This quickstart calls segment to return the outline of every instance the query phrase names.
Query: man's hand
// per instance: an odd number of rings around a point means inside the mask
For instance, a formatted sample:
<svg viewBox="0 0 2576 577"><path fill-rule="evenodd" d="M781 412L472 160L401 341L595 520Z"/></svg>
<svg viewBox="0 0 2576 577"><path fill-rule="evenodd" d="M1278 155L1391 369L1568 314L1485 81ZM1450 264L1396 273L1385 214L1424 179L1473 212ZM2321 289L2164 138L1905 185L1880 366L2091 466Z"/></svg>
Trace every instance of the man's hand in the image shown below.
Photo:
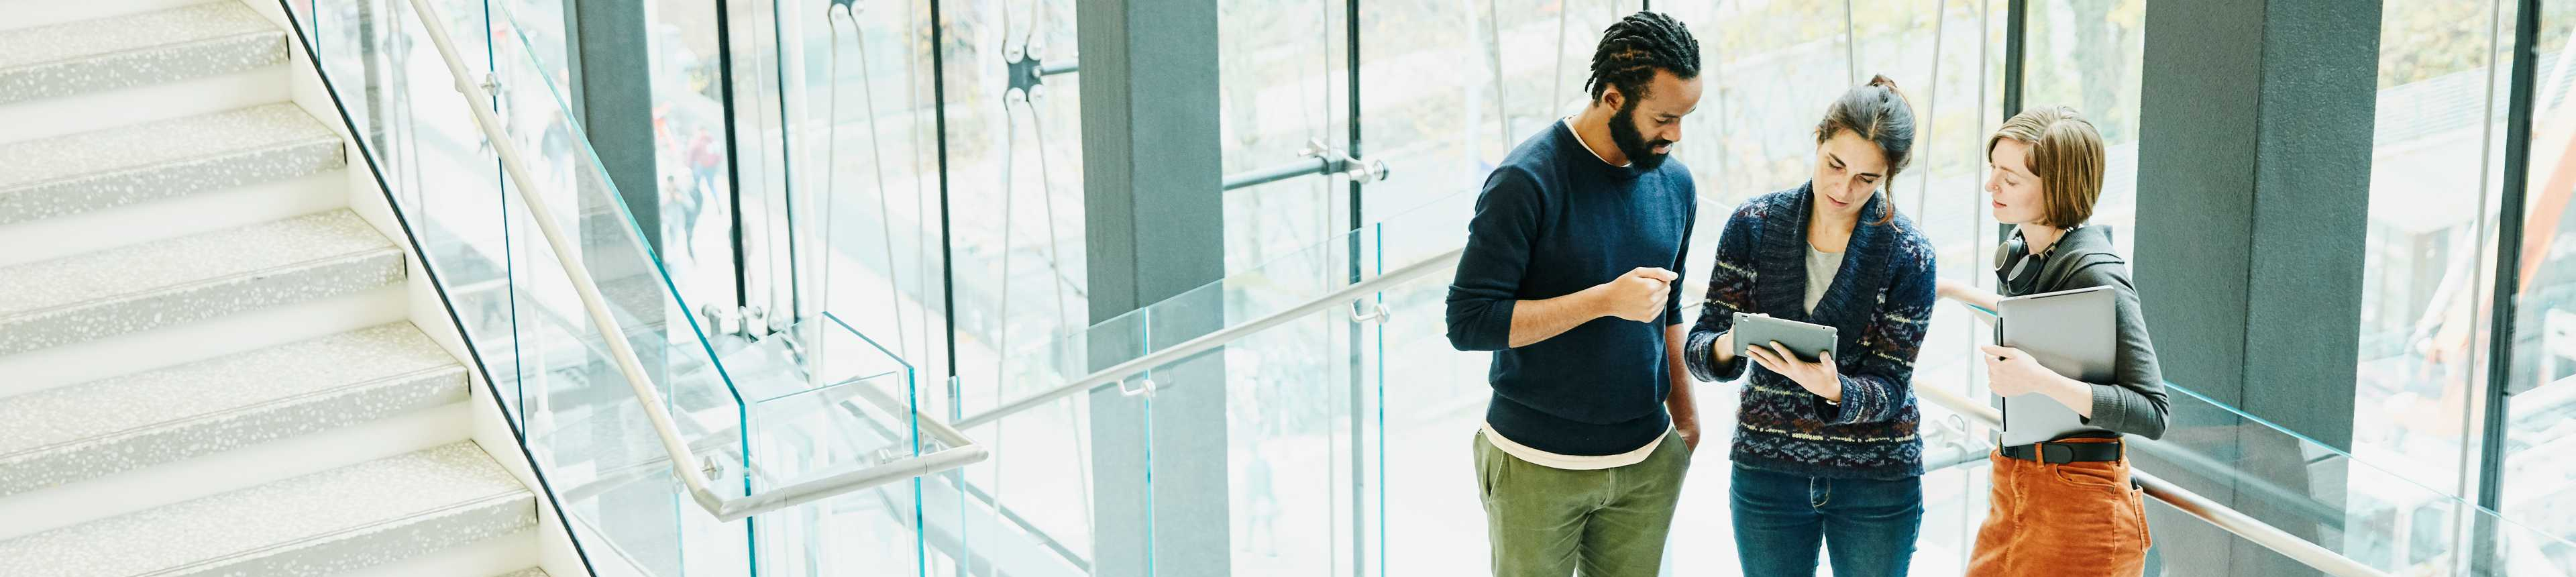
<svg viewBox="0 0 2576 577"><path fill-rule="evenodd" d="M1747 356L1760 366L1789 378L1806 390L1832 402L1840 402L1842 393L1837 364L1829 353L1822 354L1817 362L1810 363L1800 359L1775 340L1767 346L1756 345L1747 347Z"/></svg>
<svg viewBox="0 0 2576 577"><path fill-rule="evenodd" d="M1673 425L1684 442L1687 448L1694 452L1700 441L1700 428L1695 418L1691 419L1675 419Z"/></svg>
<svg viewBox="0 0 2576 577"><path fill-rule="evenodd" d="M1663 313L1670 294L1670 283L1678 280L1677 275L1665 268L1641 267L1632 270L1616 279L1589 289L1595 296L1594 301L1602 316L1612 316L1636 322L1653 322Z"/></svg>

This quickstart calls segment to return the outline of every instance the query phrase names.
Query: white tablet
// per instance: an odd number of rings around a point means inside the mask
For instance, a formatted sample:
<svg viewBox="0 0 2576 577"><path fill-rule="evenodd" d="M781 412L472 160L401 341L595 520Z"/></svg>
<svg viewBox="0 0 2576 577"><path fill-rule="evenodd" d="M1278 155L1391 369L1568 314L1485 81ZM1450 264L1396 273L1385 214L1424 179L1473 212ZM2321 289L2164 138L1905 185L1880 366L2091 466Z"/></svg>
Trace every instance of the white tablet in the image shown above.
<svg viewBox="0 0 2576 577"><path fill-rule="evenodd" d="M1778 342L1807 362L1817 362L1823 354L1836 353L1837 331L1834 327L1739 312L1734 315L1733 333L1734 337L1734 354L1740 357L1746 354L1748 345Z"/></svg>

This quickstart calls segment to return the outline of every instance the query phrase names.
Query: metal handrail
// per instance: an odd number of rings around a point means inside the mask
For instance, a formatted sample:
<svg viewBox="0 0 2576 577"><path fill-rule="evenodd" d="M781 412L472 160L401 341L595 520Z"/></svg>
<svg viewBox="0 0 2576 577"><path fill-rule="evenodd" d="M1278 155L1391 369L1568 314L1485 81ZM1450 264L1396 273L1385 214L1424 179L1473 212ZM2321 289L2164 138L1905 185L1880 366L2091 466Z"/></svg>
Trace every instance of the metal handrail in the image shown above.
<svg viewBox="0 0 2576 577"><path fill-rule="evenodd" d="M1462 246L1350 285L1297 306L1188 340L1174 346L1126 361L1065 384L1054 387L960 420L956 426L962 429L971 429L1065 397L1119 385L1126 378L1224 345L1269 328L1329 310L1337 310L1362 297L1409 281L1454 269L1464 250Z"/></svg>
<svg viewBox="0 0 2576 577"><path fill-rule="evenodd" d="M2388 577L2388 574L2265 523L2132 466L2130 472L2146 495L2211 524L2330 575L2341 577ZM1935 387L1912 387L1918 397L1993 429L2002 429L2000 411L1986 404L1981 404L1948 390ZM1969 303L1966 308L1983 315L1982 319L1992 323L1998 319L1993 311ZM1967 460L1940 464L1944 468L1975 461ZM1699 302L1684 307L1686 311L1698 308Z"/></svg>
<svg viewBox="0 0 2576 577"><path fill-rule="evenodd" d="M581 252L564 236L549 205L524 197L525 183L545 182L530 176L525 161L494 112L484 104L493 100L465 65L436 12L425 0L407 1L454 80L454 85L511 180L524 184L511 190L547 242L619 369L626 378L671 462L673 473L701 508L726 522L857 490L958 468L986 459L987 450L948 425L929 420L918 421L921 429L948 449L871 466L835 469L800 482L741 496L718 495L690 445L681 436L666 405L586 267L578 259Z"/></svg>
<svg viewBox="0 0 2576 577"><path fill-rule="evenodd" d="M2129 472L2147 495L2190 515L2327 574L2342 577L2389 577L2386 573L2282 530L2132 466ZM2001 429L2000 411L1945 389L1934 387L1914 387L1917 396L1992 428Z"/></svg>

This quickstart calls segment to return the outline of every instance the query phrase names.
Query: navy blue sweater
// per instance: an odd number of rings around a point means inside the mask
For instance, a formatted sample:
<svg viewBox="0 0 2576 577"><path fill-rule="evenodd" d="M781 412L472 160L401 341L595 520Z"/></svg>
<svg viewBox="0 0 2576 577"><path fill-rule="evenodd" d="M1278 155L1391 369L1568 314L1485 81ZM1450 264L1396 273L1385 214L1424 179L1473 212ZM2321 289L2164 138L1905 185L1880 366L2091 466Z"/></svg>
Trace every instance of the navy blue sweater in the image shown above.
<svg viewBox="0 0 2576 577"><path fill-rule="evenodd" d="M1673 295L1662 317L1646 324L1610 316L1593 319L1550 339L1518 348L1508 347L1513 312L1518 301L1557 298L1605 283L1641 266L1681 271L1695 214L1695 187L1685 166L1672 160L1651 171L1609 165L1584 146L1561 121L1520 144L1487 179L1469 227L1469 238L1447 298L1448 338L1459 351L1495 351L1488 377L1494 391L1485 420L1501 436L1528 447L1561 455L1595 456L1638 450L1668 431L1669 418L1662 405L1670 386L1664 329L1680 322L1681 283L1673 283Z"/></svg>
<svg viewBox="0 0 2576 577"><path fill-rule="evenodd" d="M1909 381L1935 302L1935 251L1909 219L1899 214L1888 224L1874 224L1886 209L1884 197L1874 198L1863 208L1831 285L1813 311L1805 310L1807 229L1813 194L1809 185L1749 199L1734 212L1719 237L1706 300L1685 351L1688 368L1701 380L1732 380L1746 375L1749 361L1740 356L1721 366L1712 357L1717 337L1731 329L1734 312L1748 312L1836 327L1842 401L1831 405L1781 374L1755 368L1743 387L1730 460L1739 465L1809 477L1892 479L1922 475L1919 411Z"/></svg>

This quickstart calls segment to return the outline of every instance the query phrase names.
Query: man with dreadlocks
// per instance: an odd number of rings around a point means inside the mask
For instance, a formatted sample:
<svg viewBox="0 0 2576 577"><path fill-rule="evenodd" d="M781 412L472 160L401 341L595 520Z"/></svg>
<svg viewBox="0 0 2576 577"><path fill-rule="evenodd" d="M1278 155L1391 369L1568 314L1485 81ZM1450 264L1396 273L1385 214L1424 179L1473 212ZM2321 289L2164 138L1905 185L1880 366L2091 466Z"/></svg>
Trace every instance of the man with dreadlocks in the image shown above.
<svg viewBox="0 0 2576 577"><path fill-rule="evenodd" d="M1489 176L1475 207L1465 251L1447 297L1448 338L1460 350L1495 351L1488 377L1493 391L1474 449L1496 575L1564 577L1579 569L1587 577L1657 575L1683 477L1700 434L1681 352L1688 336L1678 307L1681 273L1695 216L1695 186L1687 168L1667 158L1681 134L1681 119L1694 110L1701 96L1699 45L1680 22L1663 14L1640 11L1605 29L1592 61L1586 108L1520 143Z"/></svg>

